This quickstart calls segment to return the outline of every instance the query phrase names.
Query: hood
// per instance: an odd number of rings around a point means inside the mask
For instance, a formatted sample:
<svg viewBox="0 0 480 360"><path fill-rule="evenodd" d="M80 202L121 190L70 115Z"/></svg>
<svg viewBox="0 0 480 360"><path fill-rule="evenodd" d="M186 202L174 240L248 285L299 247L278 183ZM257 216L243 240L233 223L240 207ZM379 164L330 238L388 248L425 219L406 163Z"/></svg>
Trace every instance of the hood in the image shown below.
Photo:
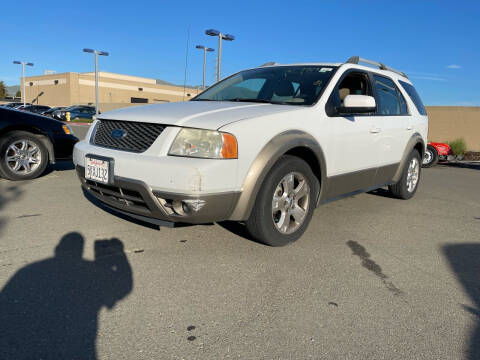
<svg viewBox="0 0 480 360"><path fill-rule="evenodd" d="M144 122L215 130L230 123L244 119L284 112L299 110L300 106L248 103L240 103L224 101L188 101L130 107L107 112L97 116L98 119L103 119Z"/></svg>

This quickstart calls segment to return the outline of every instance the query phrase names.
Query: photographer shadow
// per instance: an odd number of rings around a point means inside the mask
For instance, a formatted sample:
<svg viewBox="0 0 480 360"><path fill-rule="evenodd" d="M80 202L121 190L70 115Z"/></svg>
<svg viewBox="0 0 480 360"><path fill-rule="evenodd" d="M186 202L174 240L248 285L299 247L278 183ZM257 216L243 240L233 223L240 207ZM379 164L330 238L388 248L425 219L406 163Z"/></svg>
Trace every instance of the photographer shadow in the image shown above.
<svg viewBox="0 0 480 360"><path fill-rule="evenodd" d="M450 244L443 246L443 253L447 259L452 270L455 274L459 282L463 287L465 292L472 301L473 306L462 304L461 307L466 311L472 314L475 320L475 325L471 332L469 342L469 348L467 354L467 359L480 359L480 269L480 243L464 243L460 244Z"/></svg>
<svg viewBox="0 0 480 360"><path fill-rule="evenodd" d="M30 264L19 270L8 282L0 292L0 359L96 359L96 339L98 327L98 315L103 306L112 309L118 301L126 297L133 289L132 269L124 252L122 243L119 239L95 240L95 261L83 260L84 237L79 233L71 232L62 237L55 249L55 256Z"/></svg>

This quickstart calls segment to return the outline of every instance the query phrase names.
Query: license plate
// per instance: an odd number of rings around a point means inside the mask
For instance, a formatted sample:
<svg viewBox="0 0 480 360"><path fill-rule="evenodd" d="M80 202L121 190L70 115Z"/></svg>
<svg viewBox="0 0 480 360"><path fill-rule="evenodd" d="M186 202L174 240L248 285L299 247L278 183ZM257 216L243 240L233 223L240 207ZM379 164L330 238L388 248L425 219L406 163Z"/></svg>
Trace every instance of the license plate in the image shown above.
<svg viewBox="0 0 480 360"><path fill-rule="evenodd" d="M110 164L108 160L103 160L95 158L85 157L85 177L86 179L105 184L109 184L110 175L109 170L110 172Z"/></svg>

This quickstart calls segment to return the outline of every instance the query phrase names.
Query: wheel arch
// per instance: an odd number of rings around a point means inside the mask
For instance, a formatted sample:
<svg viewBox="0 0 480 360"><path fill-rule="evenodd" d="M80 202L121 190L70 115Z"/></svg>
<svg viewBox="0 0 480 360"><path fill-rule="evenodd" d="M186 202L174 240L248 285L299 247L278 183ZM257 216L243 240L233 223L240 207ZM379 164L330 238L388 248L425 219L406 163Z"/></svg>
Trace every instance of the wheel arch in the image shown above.
<svg viewBox="0 0 480 360"><path fill-rule="evenodd" d="M53 144L48 134L34 126L32 126L21 124L23 125L14 125L5 127L0 130L0 139L1 139L8 134L12 132L18 131L22 131L30 133L36 135L39 139L44 144L47 149L50 163L55 163L55 155L54 151Z"/></svg>
<svg viewBox="0 0 480 360"><path fill-rule="evenodd" d="M392 181L394 183L398 182L402 175L404 168L407 163L409 155L413 150L417 150L419 152L421 161L423 159L425 151L425 143L422 136L418 133L413 134L408 142L401 159L400 164L396 172Z"/></svg>
<svg viewBox="0 0 480 360"><path fill-rule="evenodd" d="M266 144L259 153L251 165L242 185L242 193L229 220L245 221L250 215L258 193L266 177L277 161L284 155L289 155L296 156L304 160L310 166L320 185L320 190L318 195L317 204L323 189L322 185L326 177L326 163L322 148L314 138L309 134L305 132L297 130L290 130L277 135Z"/></svg>

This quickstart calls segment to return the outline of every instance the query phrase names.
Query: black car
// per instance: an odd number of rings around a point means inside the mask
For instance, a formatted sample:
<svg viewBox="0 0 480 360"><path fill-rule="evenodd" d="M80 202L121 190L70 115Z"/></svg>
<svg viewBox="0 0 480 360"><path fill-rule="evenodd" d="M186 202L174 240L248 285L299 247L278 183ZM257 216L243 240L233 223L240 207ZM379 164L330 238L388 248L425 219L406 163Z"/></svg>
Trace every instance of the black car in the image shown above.
<svg viewBox="0 0 480 360"><path fill-rule="evenodd" d="M56 111L58 111L63 109L66 107L52 107L47 110L40 113L42 115L53 117L53 113Z"/></svg>
<svg viewBox="0 0 480 360"><path fill-rule="evenodd" d="M73 147L78 140L68 126L61 122L44 116L28 112L5 108L0 108L0 176L12 180L24 180L36 178L42 174L49 163L53 164L60 159L68 159L72 157Z"/></svg>
<svg viewBox="0 0 480 360"><path fill-rule="evenodd" d="M22 110L34 113L36 113L40 114L52 108L48 107L50 106L40 105L26 105Z"/></svg>
<svg viewBox="0 0 480 360"><path fill-rule="evenodd" d="M70 120L83 119L92 119L93 115L97 112L95 111L95 107L83 105L75 105L53 112L53 117L63 121L67 120L67 111L70 115Z"/></svg>
<svg viewBox="0 0 480 360"><path fill-rule="evenodd" d="M0 106L1 107L11 108L15 108L23 105L23 103L21 102L9 102L11 103L4 104ZM30 105L30 103L26 103L26 105Z"/></svg>

